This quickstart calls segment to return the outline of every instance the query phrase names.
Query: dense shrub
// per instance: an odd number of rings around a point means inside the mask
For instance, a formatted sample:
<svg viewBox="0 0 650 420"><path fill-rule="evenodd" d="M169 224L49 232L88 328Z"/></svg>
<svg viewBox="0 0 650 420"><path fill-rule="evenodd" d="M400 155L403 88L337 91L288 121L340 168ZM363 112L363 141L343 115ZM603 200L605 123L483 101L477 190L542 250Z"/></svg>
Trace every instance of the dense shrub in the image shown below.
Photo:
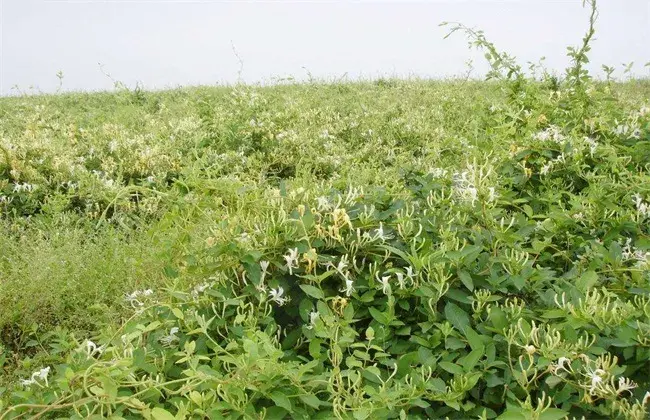
<svg viewBox="0 0 650 420"><path fill-rule="evenodd" d="M7 223L15 228L62 214L95 224L98 231L149 229L150 238L160 249L158 269L167 277L165 288L128 290L115 306L128 306L131 315L122 322L99 321L96 331L59 329L28 335L31 345L6 346L0 364L6 365L2 404L3 418L31 415L73 418L482 418L554 420L566 417L647 419L650 359L650 110L647 104L610 82L594 82L584 70L597 14L593 3L589 30L581 47L569 50L573 63L562 79L544 73L539 81L525 75L514 58L500 52L482 34L459 25L451 29L468 33L472 44L487 51L495 81L476 86L493 93L484 97L453 83L439 85L384 80L373 85L277 86L272 91L237 85L228 98L198 94L185 134L152 124L173 142L169 147L144 134L131 140L123 134L124 150L114 151L117 164L111 172L102 159L90 162L84 144L66 150L70 158L78 152L87 158L78 172L26 158L39 152L35 142L5 149L24 159L5 167ZM92 177L96 169L111 180L112 196L102 187L79 187L88 194L57 192L67 176ZM16 166L43 182L43 195L16 186ZM150 108L146 92L124 106L163 114L165 100ZM430 109L420 105L419 96L441 89ZM336 108L332 96L348 89L354 93ZM131 204L143 199L156 200L155 209ZM134 149L153 153L140 163ZM75 208L72 197L92 204ZM321 105L305 107L307 97ZM102 142L94 132L87 142ZM54 196L64 203L53 208Z"/></svg>

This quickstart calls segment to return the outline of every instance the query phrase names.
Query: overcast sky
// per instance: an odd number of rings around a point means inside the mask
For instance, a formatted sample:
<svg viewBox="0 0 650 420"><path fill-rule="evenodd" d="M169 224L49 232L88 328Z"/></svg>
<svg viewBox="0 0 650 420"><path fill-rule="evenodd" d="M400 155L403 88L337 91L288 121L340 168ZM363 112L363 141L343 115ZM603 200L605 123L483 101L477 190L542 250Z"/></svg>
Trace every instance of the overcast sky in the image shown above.
<svg viewBox="0 0 650 420"><path fill-rule="evenodd" d="M112 89L113 83L103 72L133 87L137 81L147 88L237 82L240 65L234 49L243 62L241 79L248 82L270 82L279 77L307 78L307 71L317 78L332 78L346 75L348 79L399 76L441 77L464 73L468 59L474 59L475 76L487 70L481 54L468 50L464 36L457 34L444 41L445 29L438 26L441 21L459 21L483 30L498 47L515 55L524 63L545 56L547 67L561 71L567 66L566 45L578 45L587 25L588 10L582 8L582 0L327 1L91 0L1 0L1 94L9 94L15 85L26 91L31 85L45 92L56 91L59 82L55 73L63 71L63 90L85 90ZM615 65L622 77L622 64L635 61L635 74L649 76L650 68L642 66L650 60L650 0L599 0L600 16L597 27L597 36L591 56L593 69L599 69L601 64Z"/></svg>

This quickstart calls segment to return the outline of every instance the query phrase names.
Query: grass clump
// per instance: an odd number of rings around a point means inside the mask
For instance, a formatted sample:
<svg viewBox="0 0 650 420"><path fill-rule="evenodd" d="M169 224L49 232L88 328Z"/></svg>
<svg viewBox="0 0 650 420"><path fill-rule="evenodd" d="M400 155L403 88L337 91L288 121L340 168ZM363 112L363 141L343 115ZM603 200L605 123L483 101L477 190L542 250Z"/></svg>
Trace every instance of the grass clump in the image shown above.
<svg viewBox="0 0 650 420"><path fill-rule="evenodd" d="M594 81L584 69L597 13L592 2L593 14L583 45L569 52L574 64L562 78L544 73L537 80L525 75L514 58L502 53L480 33L458 25L452 31L466 31L473 45L487 50L492 82L383 81L379 83L317 84L182 90L157 93L123 91L114 95L79 95L64 114L59 109L70 97L12 98L0 103L4 120L3 214L2 311L0 318L7 335L0 358L3 418L34 416L64 418L481 418L486 419L647 418L650 356L650 129L647 82L635 81L634 86Z"/></svg>

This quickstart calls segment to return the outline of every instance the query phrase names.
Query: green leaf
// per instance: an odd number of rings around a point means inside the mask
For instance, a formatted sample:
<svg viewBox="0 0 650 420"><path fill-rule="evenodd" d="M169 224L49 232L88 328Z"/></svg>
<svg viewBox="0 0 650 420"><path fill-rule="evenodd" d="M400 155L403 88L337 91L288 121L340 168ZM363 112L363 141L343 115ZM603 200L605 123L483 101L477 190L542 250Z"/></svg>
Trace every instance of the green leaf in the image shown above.
<svg viewBox="0 0 650 420"><path fill-rule="evenodd" d="M178 319L182 320L184 319L184 315L182 311L178 308L172 308L172 312Z"/></svg>
<svg viewBox="0 0 650 420"><path fill-rule="evenodd" d="M502 331L507 327L507 318L505 314L501 309L497 307L493 307L491 311L489 316L492 324L497 330Z"/></svg>
<svg viewBox="0 0 650 420"><path fill-rule="evenodd" d="M511 277L511 280L513 284L518 290L522 290L525 285L525 279L523 276L519 275L516 275Z"/></svg>
<svg viewBox="0 0 650 420"><path fill-rule="evenodd" d="M480 335L474 331L471 327L466 327L465 335L469 343L472 350L480 350L482 353L485 349L485 347L482 340Z"/></svg>
<svg viewBox="0 0 650 420"><path fill-rule="evenodd" d="M173 415L168 411L164 409L159 407L155 407L154 409L153 407L151 414L153 419L156 420L175 420L175 416Z"/></svg>
<svg viewBox="0 0 650 420"><path fill-rule="evenodd" d="M562 378L552 375L553 376L549 376L545 381L546 384L552 389L558 385L559 384L563 382Z"/></svg>
<svg viewBox="0 0 650 420"><path fill-rule="evenodd" d="M163 324L159 321L154 321L150 323L143 329L143 332L148 332L156 330L158 327L162 325Z"/></svg>
<svg viewBox="0 0 650 420"><path fill-rule="evenodd" d="M577 280L575 284L577 289L582 292L586 292L592 288L592 287L598 283L598 276L596 272L592 270L586 272Z"/></svg>
<svg viewBox="0 0 650 420"><path fill-rule="evenodd" d="M469 353L460 363L462 364L463 368L466 372L470 372L482 357L484 353L484 348L480 348L482 349L474 350Z"/></svg>
<svg viewBox="0 0 650 420"><path fill-rule="evenodd" d="M309 348L308 348L310 356L314 359L319 359L320 355L321 346L322 340L320 339L313 339L309 344Z"/></svg>
<svg viewBox="0 0 650 420"><path fill-rule="evenodd" d="M246 271L248 279L256 286L260 284L261 280L261 266L255 261L251 262L248 262L244 264Z"/></svg>
<svg viewBox="0 0 650 420"><path fill-rule="evenodd" d="M566 312L562 309L558 308L556 309L552 309L544 312L540 317L552 319L561 318L567 317L566 316Z"/></svg>
<svg viewBox="0 0 650 420"><path fill-rule="evenodd" d="M118 391L118 387L117 383L107 376L104 376L100 378L104 393L109 397L110 401L114 401L116 399Z"/></svg>
<svg viewBox="0 0 650 420"><path fill-rule="evenodd" d="M470 291L474 291L474 286L473 281L471 275L467 272L463 270L458 271L458 276L461 281Z"/></svg>
<svg viewBox="0 0 650 420"><path fill-rule="evenodd" d="M461 308L455 304L449 301L445 307L444 311L446 319L457 329L462 332L465 333L466 328L470 325L470 319L467 313Z"/></svg>
<svg viewBox="0 0 650 420"><path fill-rule="evenodd" d="M504 413L497 417L497 420L527 420L527 417L522 412L518 410L516 411L513 409L508 409L508 410L504 412Z"/></svg>
<svg viewBox="0 0 650 420"><path fill-rule="evenodd" d="M287 410L287 411L292 412L292 406L290 401L288 397L284 394L278 391L274 391L276 392L271 393L270 397L276 405Z"/></svg>
<svg viewBox="0 0 650 420"><path fill-rule="evenodd" d="M459 375L463 375L464 371L461 367L453 363L444 361L440 361L438 365L446 371L453 374Z"/></svg>
<svg viewBox="0 0 650 420"><path fill-rule="evenodd" d="M359 408L354 411L353 410L353 415L354 419L359 420L364 420L370 416L371 414L371 410L366 408Z"/></svg>
<svg viewBox="0 0 650 420"><path fill-rule="evenodd" d="M556 408L549 408L545 410L544 410L539 417L539 420L558 420L566 418L566 417L569 413L563 410Z"/></svg>
<svg viewBox="0 0 650 420"><path fill-rule="evenodd" d="M311 394L306 394L308 395L300 395L299 398L302 402L311 407L318 409L321 403L321 401L315 395Z"/></svg>
<svg viewBox="0 0 650 420"><path fill-rule="evenodd" d="M533 210L531 206L527 204L524 204L522 207L526 215L530 218L532 218L534 214Z"/></svg>
<svg viewBox="0 0 650 420"><path fill-rule="evenodd" d="M308 285L300 285L300 288L308 295L314 298L319 299L324 299L324 294L322 290L314 286Z"/></svg>
<svg viewBox="0 0 650 420"><path fill-rule="evenodd" d="M390 322L387 316L386 315L375 308L370 306L369 311L371 316L379 323L387 326Z"/></svg>
<svg viewBox="0 0 650 420"><path fill-rule="evenodd" d="M466 343L455 337L446 337L445 344L445 348L451 350L455 350L466 347Z"/></svg>

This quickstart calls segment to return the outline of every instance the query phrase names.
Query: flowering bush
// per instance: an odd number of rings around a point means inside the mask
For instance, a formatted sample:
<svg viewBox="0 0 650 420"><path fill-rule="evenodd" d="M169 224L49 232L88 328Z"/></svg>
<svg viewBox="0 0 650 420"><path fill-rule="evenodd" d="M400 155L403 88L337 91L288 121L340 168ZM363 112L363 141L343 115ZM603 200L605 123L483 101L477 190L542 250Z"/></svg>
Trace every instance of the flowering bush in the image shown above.
<svg viewBox="0 0 650 420"><path fill-rule="evenodd" d="M496 89L491 103L452 96L455 85L434 101L433 111L419 106L417 82L396 82L365 85L302 86L311 98L354 89L357 100L345 110L295 105L294 86L277 86L271 91L237 85L219 107L214 97L202 96L194 117L149 126L156 135L122 136L113 149L108 140L101 159L89 162L85 142L67 150L69 164L79 152L87 159L77 166L50 166L57 146L38 148L49 129L40 127L35 142L5 147L5 218L23 225L49 211L94 220L96 229L132 229L135 236L142 223L179 243L167 246L164 286L125 291L119 302L126 319L118 323L102 323L93 333L56 329L32 336L33 346L0 349L0 366L5 365L0 419L32 415L61 418L480 418L484 419L647 418L650 399L650 170L650 112L631 92L623 102L616 93L625 86L592 81L583 69L597 11L593 3L590 29L581 48L569 50L573 64L562 81L545 74L540 81L525 76L513 57L501 53L481 34L456 25L454 31L467 31L474 45L487 50L496 83L482 89ZM412 100L392 106L385 89ZM171 118L163 103L156 102L157 119ZM150 112L146 94L140 92L136 104ZM101 133L88 134L88 142L103 142ZM78 182L79 187L61 192L67 182ZM170 144L153 142L163 132ZM461 102L475 111L469 119ZM376 110L363 103L377 100Z"/></svg>

